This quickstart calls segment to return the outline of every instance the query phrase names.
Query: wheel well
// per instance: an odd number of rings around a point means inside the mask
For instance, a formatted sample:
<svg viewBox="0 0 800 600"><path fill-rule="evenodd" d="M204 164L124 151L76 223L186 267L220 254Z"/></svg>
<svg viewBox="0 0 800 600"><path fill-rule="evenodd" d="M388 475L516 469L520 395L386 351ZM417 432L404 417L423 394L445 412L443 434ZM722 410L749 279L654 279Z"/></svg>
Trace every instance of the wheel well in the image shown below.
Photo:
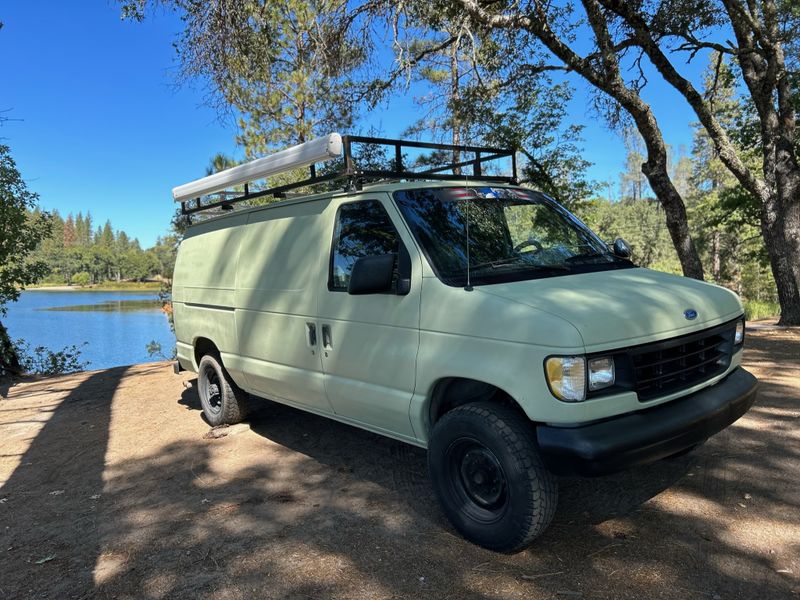
<svg viewBox="0 0 800 600"><path fill-rule="evenodd" d="M201 337L195 340L194 345L194 352L195 364L199 365L201 358L207 354L220 354L215 344L210 339Z"/></svg>
<svg viewBox="0 0 800 600"><path fill-rule="evenodd" d="M429 429L447 412L459 406L469 403L480 401L490 401L505 405L518 410L522 410L511 396L497 386L476 380L465 378L443 378L436 383L429 397L428 412L428 425Z"/></svg>

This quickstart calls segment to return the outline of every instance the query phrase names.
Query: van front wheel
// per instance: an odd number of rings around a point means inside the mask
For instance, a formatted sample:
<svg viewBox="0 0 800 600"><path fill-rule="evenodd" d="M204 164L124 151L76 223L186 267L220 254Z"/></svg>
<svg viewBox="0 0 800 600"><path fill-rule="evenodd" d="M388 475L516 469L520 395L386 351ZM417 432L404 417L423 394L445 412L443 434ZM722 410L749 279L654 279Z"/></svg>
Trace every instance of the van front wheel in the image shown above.
<svg viewBox="0 0 800 600"><path fill-rule="evenodd" d="M444 512L455 528L468 540L491 550L510 553L522 550L547 528L555 512L557 501L557 484L553 475L546 470L534 444L530 423L525 416L507 407L490 403L474 403L458 407L444 415L434 426L429 442L428 463L433 486Z"/></svg>
<svg viewBox="0 0 800 600"><path fill-rule="evenodd" d="M220 360L216 355L207 354L202 357L198 366L198 390L204 415L211 426L216 426L226 424L234 424L243 420L247 410L247 393L237 386L222 365Z"/></svg>

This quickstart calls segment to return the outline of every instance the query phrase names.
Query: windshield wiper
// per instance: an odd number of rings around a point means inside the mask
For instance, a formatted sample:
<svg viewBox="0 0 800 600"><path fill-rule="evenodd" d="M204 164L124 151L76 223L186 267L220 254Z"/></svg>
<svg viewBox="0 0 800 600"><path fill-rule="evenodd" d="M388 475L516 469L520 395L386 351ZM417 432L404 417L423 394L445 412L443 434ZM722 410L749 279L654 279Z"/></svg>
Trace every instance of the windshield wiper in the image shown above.
<svg viewBox="0 0 800 600"><path fill-rule="evenodd" d="M569 267L562 265L541 265L523 262L512 262L509 258L497 261L492 261L470 266L470 271L481 271L490 268L514 267L523 270L552 271L569 271ZM462 272L466 272L465 268Z"/></svg>
<svg viewBox="0 0 800 600"><path fill-rule="evenodd" d="M488 261L472 265L470 265L470 270L474 269L478 269L488 267L496 267L507 266L514 263L516 261L520 261L520 258L516 256L507 257L507 258ZM528 264L526 263L518 263L521 264Z"/></svg>
<svg viewBox="0 0 800 600"><path fill-rule="evenodd" d="M565 259L564 262L566 263L570 263L587 260L591 260L599 258L607 258L610 254L599 252L591 252L589 253L584 253L575 255Z"/></svg>

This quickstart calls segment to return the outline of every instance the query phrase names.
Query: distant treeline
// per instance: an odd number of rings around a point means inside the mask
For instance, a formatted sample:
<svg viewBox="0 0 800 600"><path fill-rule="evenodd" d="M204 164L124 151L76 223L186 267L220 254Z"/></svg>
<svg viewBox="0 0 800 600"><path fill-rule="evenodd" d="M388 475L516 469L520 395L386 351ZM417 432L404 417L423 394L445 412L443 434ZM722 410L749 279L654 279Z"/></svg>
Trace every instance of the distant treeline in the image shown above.
<svg viewBox="0 0 800 600"><path fill-rule="evenodd" d="M41 243L31 256L32 260L43 260L51 269L42 283L87 285L111 281L142 281L155 278L171 278L174 265L177 237L170 235L159 237L152 248L143 250L137 238L132 238L123 230L114 230L110 221L106 221L104 225L95 227L90 213L84 215L80 212L75 216L69 214L65 219L56 211L52 211L52 235ZM34 212L30 216L35 219L39 216Z"/></svg>

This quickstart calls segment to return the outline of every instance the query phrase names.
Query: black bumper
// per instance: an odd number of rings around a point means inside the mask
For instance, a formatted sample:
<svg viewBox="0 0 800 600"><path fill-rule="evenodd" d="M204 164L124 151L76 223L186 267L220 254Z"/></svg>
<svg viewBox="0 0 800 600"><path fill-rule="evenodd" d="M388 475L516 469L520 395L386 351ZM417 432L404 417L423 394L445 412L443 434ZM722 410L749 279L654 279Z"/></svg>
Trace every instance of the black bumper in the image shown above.
<svg viewBox="0 0 800 600"><path fill-rule="evenodd" d="M685 397L651 408L580 427L561 427L541 425L537 427L537 440L546 465L554 474L590 476L602 475L655 461L673 455L705 440L733 423L751 407L756 397L757 381L753 375L741 368L737 368L723 380L712 386Z"/></svg>

